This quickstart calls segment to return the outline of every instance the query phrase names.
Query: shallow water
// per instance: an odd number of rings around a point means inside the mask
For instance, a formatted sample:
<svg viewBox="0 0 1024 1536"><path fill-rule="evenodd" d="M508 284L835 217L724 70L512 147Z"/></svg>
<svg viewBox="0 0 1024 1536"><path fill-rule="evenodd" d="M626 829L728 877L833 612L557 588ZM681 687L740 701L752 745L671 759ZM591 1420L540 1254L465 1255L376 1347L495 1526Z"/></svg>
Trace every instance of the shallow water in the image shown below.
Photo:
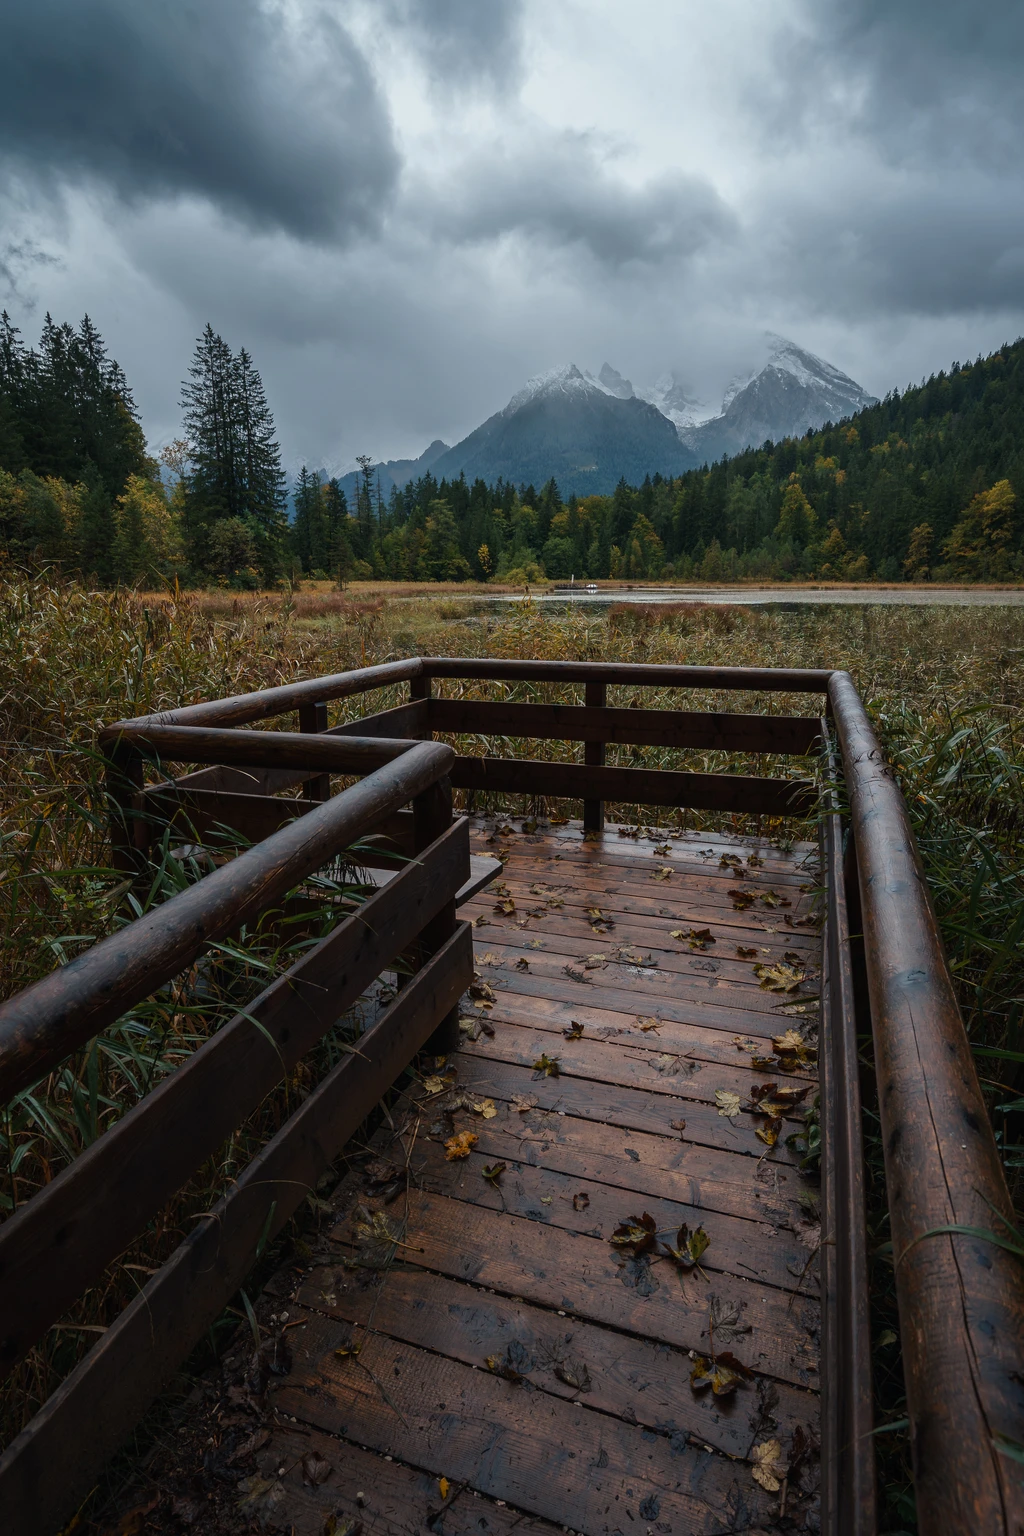
<svg viewBox="0 0 1024 1536"><path fill-rule="evenodd" d="M974 587L944 588L906 586L892 587L868 586L844 589L734 586L659 588L636 587L592 593L536 592L530 594L532 602L545 607L603 609L617 603L661 605L683 603L793 608L832 605L854 606L877 605L902 606L1024 606L1024 588L998 591ZM478 611L499 610L511 603L522 601L522 594L508 593L489 595L451 592L445 596L470 602Z"/></svg>

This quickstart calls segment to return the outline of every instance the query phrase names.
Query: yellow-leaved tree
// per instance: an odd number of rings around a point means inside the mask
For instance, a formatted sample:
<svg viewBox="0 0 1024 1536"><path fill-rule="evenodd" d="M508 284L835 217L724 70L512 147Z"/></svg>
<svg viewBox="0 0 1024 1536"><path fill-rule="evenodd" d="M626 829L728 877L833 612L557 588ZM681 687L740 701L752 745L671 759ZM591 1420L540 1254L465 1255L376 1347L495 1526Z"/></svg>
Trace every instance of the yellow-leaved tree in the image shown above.
<svg viewBox="0 0 1024 1536"><path fill-rule="evenodd" d="M1014 534L1013 520L1016 498L1010 480L1004 479L995 483L989 490L978 493L963 512L942 547L954 579L976 581L1009 579L1014 573L1012 546Z"/></svg>

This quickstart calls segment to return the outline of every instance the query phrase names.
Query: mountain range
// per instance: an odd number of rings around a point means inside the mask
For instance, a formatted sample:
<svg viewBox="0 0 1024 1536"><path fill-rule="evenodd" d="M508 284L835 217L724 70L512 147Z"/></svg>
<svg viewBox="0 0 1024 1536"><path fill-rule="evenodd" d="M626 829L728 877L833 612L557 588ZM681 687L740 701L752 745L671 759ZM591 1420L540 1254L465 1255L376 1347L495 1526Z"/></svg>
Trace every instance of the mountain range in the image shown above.
<svg viewBox="0 0 1024 1536"><path fill-rule="evenodd" d="M767 362L730 382L717 412L700 401L676 372L664 373L654 385L637 388L606 362L596 376L571 363L535 376L502 408L452 448L436 439L418 459L389 461L376 467L383 496L430 471L436 479L500 480L539 487L554 477L563 495L609 494L621 478L634 485L657 472L666 478L768 441L798 436L829 421L836 422L876 402L860 385L830 364L782 337L767 335ZM359 486L356 472L341 478L351 502Z"/></svg>

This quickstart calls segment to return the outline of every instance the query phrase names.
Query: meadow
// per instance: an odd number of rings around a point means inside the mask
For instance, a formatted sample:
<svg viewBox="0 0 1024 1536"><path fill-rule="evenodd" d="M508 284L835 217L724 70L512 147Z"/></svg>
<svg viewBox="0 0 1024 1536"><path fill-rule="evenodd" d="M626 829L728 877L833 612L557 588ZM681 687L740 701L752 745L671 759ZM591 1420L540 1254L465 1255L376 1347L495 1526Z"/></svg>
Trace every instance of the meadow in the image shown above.
<svg viewBox="0 0 1024 1536"><path fill-rule="evenodd" d="M798 611L678 603L555 613L525 599L501 611L439 588L272 594L96 592L77 585L9 577L0 581L0 737L5 760L0 806L0 995L7 996L202 872L163 848L143 898L110 867L101 763L93 747L97 728L121 717L414 654L844 667L853 674L904 789L1010 1181L1019 1204L1024 1187L1024 1155L1017 1102L1024 1082L1024 892L1020 856L1024 827L1024 610L1017 608L811 607ZM278 926L243 934L5 1107L0 1125L0 1221L74 1157L308 943L311 935ZM243 1163L344 1046L340 1034L297 1071L166 1210L156 1224L9 1379L0 1401L4 1440L20 1426ZM876 1366L880 1417L899 1418L902 1389L869 1040L864 1039L865 1128L872 1185L869 1217L875 1258ZM896 1434L887 1443L884 1481L893 1520L912 1520L905 1450ZM756 771L753 764L718 754L690 754L687 766ZM490 750L557 756L574 751L564 743L502 743ZM701 695L692 707L766 707L766 699ZM618 761L670 766L654 749L621 749ZM621 689L608 702L654 704L653 691ZM358 700L332 710L332 720L362 712ZM710 826L713 818L679 814L683 825ZM384 690L371 698L377 708L401 701ZM516 684L518 698L549 696ZM819 700L785 702L798 713ZM507 809L541 809L522 800Z"/></svg>

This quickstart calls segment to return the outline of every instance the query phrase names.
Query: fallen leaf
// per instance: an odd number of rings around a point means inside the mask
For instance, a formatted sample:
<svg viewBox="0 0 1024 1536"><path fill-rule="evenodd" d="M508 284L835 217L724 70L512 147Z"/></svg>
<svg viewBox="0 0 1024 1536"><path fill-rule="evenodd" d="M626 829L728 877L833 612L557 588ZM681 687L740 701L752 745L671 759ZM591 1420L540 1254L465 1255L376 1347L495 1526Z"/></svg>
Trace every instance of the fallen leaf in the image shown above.
<svg viewBox="0 0 1024 1536"><path fill-rule="evenodd" d="M687 1271L693 1268L710 1245L710 1240L704 1228L700 1225L691 1232L686 1223L680 1226L675 1244L662 1241L661 1251Z"/></svg>
<svg viewBox="0 0 1024 1536"><path fill-rule="evenodd" d="M578 1040L583 1036L584 1030L584 1025L577 1021L571 1021L570 1025L562 1031L564 1037L568 1040Z"/></svg>
<svg viewBox="0 0 1024 1536"><path fill-rule="evenodd" d="M681 1133L686 1129L686 1120L678 1120L676 1121L670 1122L670 1128Z"/></svg>
<svg viewBox="0 0 1024 1536"><path fill-rule="evenodd" d="M584 969L589 970L601 968L607 965L607 956L602 953L588 955L584 963Z"/></svg>
<svg viewBox="0 0 1024 1536"><path fill-rule="evenodd" d="M737 945L736 950L737 956L744 959L756 958L758 951L756 947L746 947Z"/></svg>
<svg viewBox="0 0 1024 1536"><path fill-rule="evenodd" d="M683 1069L683 1061L679 1055L666 1053L656 1055L650 1058L650 1064L660 1075L675 1076Z"/></svg>
<svg viewBox="0 0 1024 1536"><path fill-rule="evenodd" d="M538 1100L535 1096L531 1095L512 1094L510 1101L518 1113L525 1114L537 1106Z"/></svg>
<svg viewBox="0 0 1024 1536"><path fill-rule="evenodd" d="M584 1211L589 1207L590 1201L589 1194L585 1191L581 1191L573 1196L572 1203L574 1211Z"/></svg>
<svg viewBox="0 0 1024 1536"><path fill-rule="evenodd" d="M737 1049L743 1051L750 1053L756 1053L760 1048L757 1042L749 1037L743 1037L737 1036L733 1038L733 1042Z"/></svg>
<svg viewBox="0 0 1024 1536"><path fill-rule="evenodd" d="M473 926L479 928L479 927L492 925L488 919L482 915L479 915L473 919Z"/></svg>
<svg viewBox="0 0 1024 1536"><path fill-rule="evenodd" d="M662 866L652 872L652 879L659 881L666 881L671 878L673 872L671 866Z"/></svg>
<svg viewBox="0 0 1024 1536"><path fill-rule="evenodd" d="M757 897L757 892L738 888L731 888L728 892L734 910L743 910L750 909Z"/></svg>
<svg viewBox="0 0 1024 1536"><path fill-rule="evenodd" d="M546 1053L542 1053L533 1063L533 1070L536 1076L559 1077L560 1073L559 1061L557 1057L549 1057Z"/></svg>
<svg viewBox="0 0 1024 1536"><path fill-rule="evenodd" d="M746 863L753 868L763 867L764 863L763 859L755 853L751 853L747 857Z"/></svg>
<svg viewBox="0 0 1024 1536"><path fill-rule="evenodd" d="M799 1031L792 1028L779 1037L773 1037L773 1046L780 1059L780 1067L785 1071L795 1071L802 1064L817 1061L817 1048L806 1041Z"/></svg>
<svg viewBox="0 0 1024 1536"><path fill-rule="evenodd" d="M556 910L564 907L564 898L560 895L552 895L547 897L546 904L549 907Z"/></svg>
<svg viewBox="0 0 1024 1536"><path fill-rule="evenodd" d="M775 1148L782 1125L782 1118L772 1118L765 1127L756 1127L755 1135L760 1139L770 1148Z"/></svg>
<svg viewBox="0 0 1024 1536"><path fill-rule="evenodd" d="M793 905L789 899L781 896L773 890L769 890L764 892L760 893L760 899L764 906L771 908L780 907L787 908Z"/></svg>
<svg viewBox="0 0 1024 1536"><path fill-rule="evenodd" d="M537 896L544 896L548 895L548 886L536 883L529 887L530 894Z"/></svg>
<svg viewBox="0 0 1024 1536"><path fill-rule="evenodd" d="M512 915L516 910L515 901L510 897L501 899L495 903L493 910L504 915Z"/></svg>
<svg viewBox="0 0 1024 1536"><path fill-rule="evenodd" d="M472 1102L469 1107L476 1113L485 1119L490 1119L496 1117L497 1111L493 1100L489 1098L480 1101Z"/></svg>
<svg viewBox="0 0 1024 1536"><path fill-rule="evenodd" d="M590 1374L586 1364L569 1356L555 1364L555 1374L559 1379L572 1388L581 1393L590 1392L592 1384Z"/></svg>
<svg viewBox="0 0 1024 1536"><path fill-rule="evenodd" d="M658 844L652 851L655 856L667 856L671 854L671 845L668 843Z"/></svg>
<svg viewBox="0 0 1024 1536"><path fill-rule="evenodd" d="M309 1485L315 1487L322 1485L329 1477L333 1469L331 1464L313 1450L302 1457L301 1463L304 1481Z"/></svg>
<svg viewBox="0 0 1024 1536"><path fill-rule="evenodd" d="M328 1515L324 1522L322 1529L322 1536L363 1536L364 1527L361 1521L352 1516L346 1516L341 1510Z"/></svg>
<svg viewBox="0 0 1024 1536"><path fill-rule="evenodd" d="M423 1086L427 1094L431 1095L435 1095L443 1091L448 1086L442 1078L438 1076L429 1076L423 1080Z"/></svg>
<svg viewBox="0 0 1024 1536"><path fill-rule="evenodd" d="M583 971L579 970L568 964L564 965L564 972L573 980L579 983L589 983L590 979Z"/></svg>
<svg viewBox="0 0 1024 1536"><path fill-rule="evenodd" d="M513 1383L519 1383L534 1369L535 1363L524 1345L519 1340L513 1340L508 1345L503 1356L494 1355L487 1357L486 1362L489 1369L495 1374Z"/></svg>
<svg viewBox="0 0 1024 1536"><path fill-rule="evenodd" d="M636 1291L641 1297L647 1297L653 1294L661 1287L652 1272L649 1253L627 1256L619 1266L619 1278L625 1288Z"/></svg>
<svg viewBox="0 0 1024 1536"><path fill-rule="evenodd" d="M505 1162L500 1162L493 1165L485 1165L481 1171L483 1178L497 1188L502 1175L507 1171Z"/></svg>
<svg viewBox="0 0 1024 1536"><path fill-rule="evenodd" d="M439 1490L442 1500L447 1500L450 1485L447 1477L441 1476L438 1481Z"/></svg>
<svg viewBox="0 0 1024 1536"><path fill-rule="evenodd" d="M752 1373L731 1352L726 1351L709 1360L701 1355L697 1357L691 1370L690 1378L691 1388L698 1393L710 1386L715 1396L729 1396L746 1380L752 1379Z"/></svg>
<svg viewBox="0 0 1024 1536"><path fill-rule="evenodd" d="M534 938L528 942L528 947L535 950L539 950L544 948L544 941L538 938Z"/></svg>
<svg viewBox="0 0 1024 1536"><path fill-rule="evenodd" d="M523 956L517 959L515 965L515 969L519 972L529 972L529 963Z"/></svg>
<svg viewBox="0 0 1024 1536"><path fill-rule="evenodd" d="M506 897L510 896L510 889L506 884L498 883L491 887L492 893L497 896Z"/></svg>
<svg viewBox="0 0 1024 1536"><path fill-rule="evenodd" d="M715 1294L710 1299L710 1310L712 1333L712 1339L726 1343L738 1337L752 1332L752 1325L740 1323L740 1304L735 1302L729 1303L721 1301Z"/></svg>
<svg viewBox="0 0 1024 1536"><path fill-rule="evenodd" d="M784 1116L803 1100L811 1090L810 1084L801 1088L770 1082L754 1086L750 1089L750 1102L744 1106L748 1113L774 1119Z"/></svg>
<svg viewBox="0 0 1024 1536"><path fill-rule="evenodd" d="M739 856L732 854L724 854L720 857L719 864L719 868L736 868L738 869L742 867L742 862Z"/></svg>
<svg viewBox="0 0 1024 1536"><path fill-rule="evenodd" d="M477 1135L469 1131L464 1131L450 1138L445 1142L446 1160L456 1160L468 1157L473 1147L479 1139Z"/></svg>
<svg viewBox="0 0 1024 1536"><path fill-rule="evenodd" d="M469 996L473 999L492 1003L496 1001L496 995L492 987L487 983L475 977L468 988Z"/></svg>
<svg viewBox="0 0 1024 1536"><path fill-rule="evenodd" d="M660 1029L661 1021L651 1016L637 1016L637 1022L642 1032L648 1032Z"/></svg>
<svg viewBox="0 0 1024 1536"><path fill-rule="evenodd" d="M803 968L795 968L783 962L779 962L774 965L761 964L754 967L754 973L758 977L762 989L778 993L794 993L806 978Z"/></svg>
<svg viewBox="0 0 1024 1536"><path fill-rule="evenodd" d="M630 1216L617 1226L609 1240L614 1247L623 1250L631 1250L636 1256L654 1247L657 1230L654 1218L645 1212L640 1217Z"/></svg>
<svg viewBox="0 0 1024 1536"><path fill-rule="evenodd" d="M724 1090L715 1090L715 1100L719 1115L723 1117L734 1118L739 1115L741 1106L740 1096L730 1091Z"/></svg>
<svg viewBox="0 0 1024 1536"><path fill-rule="evenodd" d="M753 1478L763 1488L770 1493L779 1492L781 1480L786 1474L786 1469L780 1460L782 1447L778 1439L772 1439L752 1448L751 1457Z"/></svg>

